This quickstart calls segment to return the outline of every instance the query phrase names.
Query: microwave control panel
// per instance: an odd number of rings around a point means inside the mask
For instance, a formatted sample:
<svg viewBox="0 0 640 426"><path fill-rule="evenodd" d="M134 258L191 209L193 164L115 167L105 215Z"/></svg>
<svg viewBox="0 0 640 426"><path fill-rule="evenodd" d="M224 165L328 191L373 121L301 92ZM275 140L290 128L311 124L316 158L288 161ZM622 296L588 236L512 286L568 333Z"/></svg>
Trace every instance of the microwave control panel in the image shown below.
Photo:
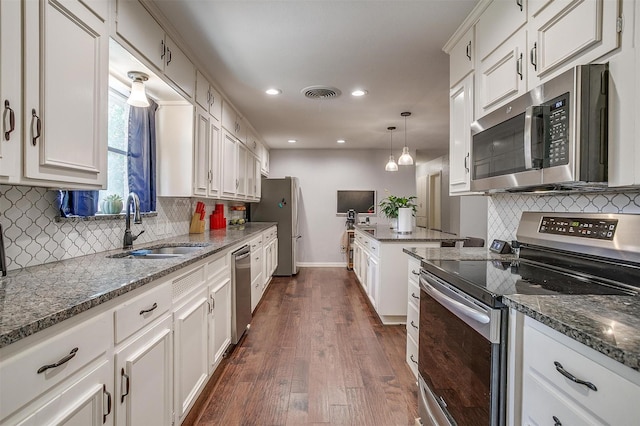
<svg viewBox="0 0 640 426"><path fill-rule="evenodd" d="M569 160L568 144L569 138L569 94L567 93L547 103L549 111L547 126L547 150L545 157L549 163L544 166L550 167L568 164Z"/></svg>
<svg viewBox="0 0 640 426"><path fill-rule="evenodd" d="M562 235L585 238L605 240L613 240L618 224L618 219L601 219L554 217L550 216L543 216L538 231L540 233Z"/></svg>

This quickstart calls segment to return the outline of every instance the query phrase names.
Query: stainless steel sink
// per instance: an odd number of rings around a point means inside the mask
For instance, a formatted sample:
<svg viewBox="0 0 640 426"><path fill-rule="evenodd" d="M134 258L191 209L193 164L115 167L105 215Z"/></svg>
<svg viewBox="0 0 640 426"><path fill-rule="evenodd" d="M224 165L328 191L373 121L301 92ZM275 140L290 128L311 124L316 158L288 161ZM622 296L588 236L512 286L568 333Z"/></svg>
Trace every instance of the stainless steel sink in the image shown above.
<svg viewBox="0 0 640 426"><path fill-rule="evenodd" d="M199 246L163 246L139 249L108 256L110 258L145 259L164 259L180 257L189 254L202 250L207 245L201 245Z"/></svg>

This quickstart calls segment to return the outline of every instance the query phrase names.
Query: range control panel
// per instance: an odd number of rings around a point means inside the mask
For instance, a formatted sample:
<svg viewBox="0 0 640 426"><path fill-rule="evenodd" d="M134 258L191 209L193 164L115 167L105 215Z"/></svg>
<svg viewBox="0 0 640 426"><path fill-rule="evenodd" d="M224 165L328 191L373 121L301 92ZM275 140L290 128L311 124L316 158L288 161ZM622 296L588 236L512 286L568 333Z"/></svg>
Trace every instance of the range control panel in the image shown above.
<svg viewBox="0 0 640 426"><path fill-rule="evenodd" d="M618 224L618 219L598 219L543 216L538 231L540 233L561 235L606 240L613 240Z"/></svg>

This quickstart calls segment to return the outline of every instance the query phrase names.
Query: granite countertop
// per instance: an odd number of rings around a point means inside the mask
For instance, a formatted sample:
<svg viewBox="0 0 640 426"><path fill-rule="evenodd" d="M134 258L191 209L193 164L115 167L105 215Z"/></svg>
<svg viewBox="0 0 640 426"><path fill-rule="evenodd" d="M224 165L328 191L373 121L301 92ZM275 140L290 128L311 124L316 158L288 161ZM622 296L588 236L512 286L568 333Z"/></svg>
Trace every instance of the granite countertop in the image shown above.
<svg viewBox="0 0 640 426"><path fill-rule="evenodd" d="M355 229L365 233L375 239L382 242L393 242L397 241L406 242L438 242L447 241L452 242L459 241L463 241L467 238L457 236L454 234L432 230L429 230L425 228L417 227L409 234L398 233L393 231L388 225L362 225L356 224Z"/></svg>
<svg viewBox="0 0 640 426"><path fill-rule="evenodd" d="M502 298L506 305L631 368L640 372L640 298L632 296L592 295L509 295ZM502 255L491 252L486 248L466 248L404 248L404 252L422 262L432 260L475 260L492 259L511 260L516 257L512 255Z"/></svg>
<svg viewBox="0 0 640 426"><path fill-rule="evenodd" d="M31 267L9 271L6 277L0 277L0 348L8 345L89 309L165 276L211 255L229 248L277 223L248 223L240 226L197 234L192 234L156 241L147 245L134 246L134 249L149 248L165 245L181 245L202 246L202 250L179 257L160 259L109 258L108 256L125 252L119 249Z"/></svg>

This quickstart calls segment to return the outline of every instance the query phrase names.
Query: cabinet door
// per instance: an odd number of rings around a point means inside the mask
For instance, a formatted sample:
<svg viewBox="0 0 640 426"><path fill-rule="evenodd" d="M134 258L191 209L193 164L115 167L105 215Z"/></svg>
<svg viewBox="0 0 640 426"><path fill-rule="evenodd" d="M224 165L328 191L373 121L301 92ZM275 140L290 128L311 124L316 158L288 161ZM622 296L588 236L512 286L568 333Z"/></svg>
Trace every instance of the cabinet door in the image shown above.
<svg viewBox="0 0 640 426"><path fill-rule="evenodd" d="M247 175L248 169L247 164L248 152L246 148L243 144L239 143L237 145L238 149L237 172L236 193L239 198L246 198L247 194Z"/></svg>
<svg viewBox="0 0 640 426"><path fill-rule="evenodd" d="M237 184L237 159L238 143L234 136L226 131L223 132L222 161L222 196L229 198L234 198L236 194Z"/></svg>
<svg viewBox="0 0 640 426"><path fill-rule="evenodd" d="M450 194L458 193L464 193L470 191L470 168L471 160L470 156L471 134L471 124L473 120L473 75L469 75L456 87L453 88L450 93L450 131L449 154L449 163L450 183L449 190Z"/></svg>
<svg viewBox="0 0 640 426"><path fill-rule="evenodd" d="M144 332L128 345L115 353L116 401L116 425L170 425L172 421L172 380L173 374L171 326L171 315L166 319Z"/></svg>
<svg viewBox="0 0 640 426"><path fill-rule="evenodd" d="M232 315L231 302L231 280L229 275L224 275L216 280L211 286L210 299L210 305L211 313L209 331L209 340L210 344L209 357L209 372L212 373L221 360L226 350L231 342L231 319Z"/></svg>
<svg viewBox="0 0 640 426"><path fill-rule="evenodd" d="M246 195L248 200L254 200L256 196L256 158L249 152L247 152L246 171L247 178L246 179Z"/></svg>
<svg viewBox="0 0 640 426"><path fill-rule="evenodd" d="M527 88L526 43L526 30L522 29L486 58L480 62L479 68L476 74L476 119L493 110L510 100L526 92Z"/></svg>
<svg viewBox="0 0 640 426"><path fill-rule="evenodd" d="M62 4L51 0L25 1L25 29L24 33L25 47L25 101L24 108L26 116L25 177L34 179L63 182L68 186L85 185L98 188L106 185L108 76L108 22L101 20L79 1L67 1Z"/></svg>
<svg viewBox="0 0 640 426"><path fill-rule="evenodd" d="M269 173L269 151L264 144L262 148L261 161L261 174L267 177L268 177Z"/></svg>
<svg viewBox="0 0 640 426"><path fill-rule="evenodd" d="M475 52L479 60L483 61L522 27L527 23L527 0L496 0L491 3L482 14L475 26L476 46Z"/></svg>
<svg viewBox="0 0 640 426"><path fill-rule="evenodd" d="M105 424L113 424L112 408L113 406L112 365L106 358L88 373L76 381L74 381L51 393L52 398L36 409L29 407L25 410L31 411L26 418L16 423L21 426L38 426L46 424L52 424L68 426L101 426ZM22 417L19 413L15 418Z"/></svg>
<svg viewBox="0 0 640 426"><path fill-rule="evenodd" d="M205 197L207 194L209 182L211 175L211 170L209 167L209 154L210 128L210 115L202 108L196 107L196 129L194 149L194 173L193 194Z"/></svg>
<svg viewBox="0 0 640 426"><path fill-rule="evenodd" d="M533 88L556 71L560 72L577 63L588 63L597 59L618 47L619 38L616 26L618 15L618 2L606 0L529 0L530 16L528 25L529 39L529 55L528 59L531 69L529 76L529 89Z"/></svg>
<svg viewBox="0 0 640 426"><path fill-rule="evenodd" d="M212 197L219 197L221 192L220 183L221 179L220 150L220 141L221 133L220 122L214 117L210 116L208 160L208 165L209 171L207 196Z"/></svg>
<svg viewBox="0 0 640 426"><path fill-rule="evenodd" d="M368 264L367 279L367 293L371 302L373 307L377 309L377 305L379 285L379 261L377 257L373 256L369 256L367 266Z"/></svg>
<svg viewBox="0 0 640 426"><path fill-rule="evenodd" d="M269 275L272 276L275 272L276 269L278 265L278 240L276 236L276 238L272 244L273 246L272 251L271 266L271 270Z"/></svg>
<svg viewBox="0 0 640 426"><path fill-rule="evenodd" d="M147 11L138 0L117 0L116 32L136 50L160 70L164 70L164 65L166 50L164 38L165 34L163 29Z"/></svg>
<svg viewBox="0 0 640 426"><path fill-rule="evenodd" d="M211 97L210 86L208 81L204 75L198 70L196 70L196 82L195 99L198 104L199 105L209 113L210 101Z"/></svg>
<svg viewBox="0 0 640 426"><path fill-rule="evenodd" d="M1 1L0 6L0 52L2 56L0 63L0 106L2 110L0 126L0 182L7 181L18 181L21 175L22 120L21 91L22 61L21 42L21 3L17 1Z"/></svg>
<svg viewBox="0 0 640 426"><path fill-rule="evenodd" d="M260 171L261 167L261 163L259 159L256 158L254 162L254 200L259 201L260 201L261 197L261 175Z"/></svg>
<svg viewBox="0 0 640 426"><path fill-rule="evenodd" d="M165 46L166 50L164 58L164 69L166 76L170 78L178 87L182 89L187 96L191 98L194 96L196 74L194 65L179 47L175 43L168 35L165 38Z"/></svg>
<svg viewBox="0 0 640 426"><path fill-rule="evenodd" d="M176 422L180 422L203 387L207 380L209 370L208 365L208 321L209 309L207 288L203 288L188 302L174 313L174 364L175 378L174 389Z"/></svg>
<svg viewBox="0 0 640 426"><path fill-rule="evenodd" d="M452 87L458 83L464 77L474 70L474 64L475 58L474 53L475 47L474 28L472 26L456 44L449 53L450 67L450 87Z"/></svg>

